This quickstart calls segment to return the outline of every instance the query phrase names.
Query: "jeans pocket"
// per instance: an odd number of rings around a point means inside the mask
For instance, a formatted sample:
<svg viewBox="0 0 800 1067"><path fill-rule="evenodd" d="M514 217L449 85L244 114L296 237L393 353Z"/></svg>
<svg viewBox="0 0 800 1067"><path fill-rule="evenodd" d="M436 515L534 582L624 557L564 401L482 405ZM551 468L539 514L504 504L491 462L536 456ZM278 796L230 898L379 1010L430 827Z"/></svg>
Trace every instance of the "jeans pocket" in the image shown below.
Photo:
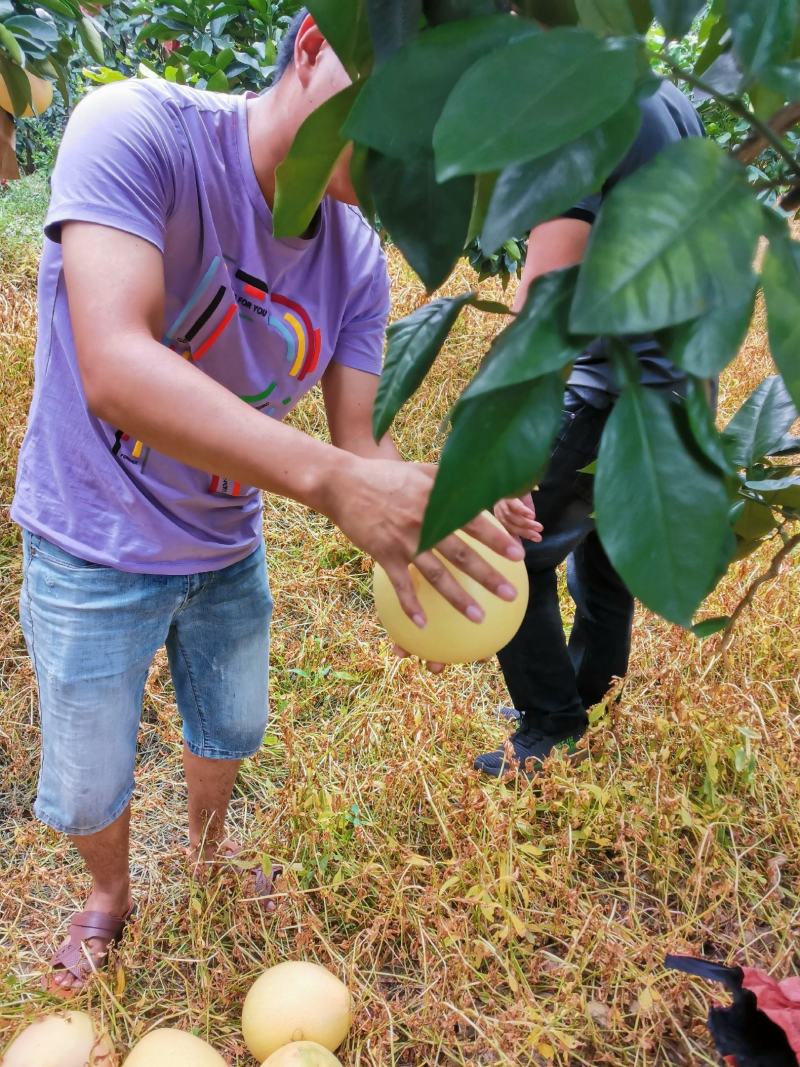
<svg viewBox="0 0 800 1067"><path fill-rule="evenodd" d="M90 562L63 550L39 535L30 534L29 541L31 560L38 557L48 564L63 569L72 571L95 570L101 571L107 569L98 564Z"/></svg>

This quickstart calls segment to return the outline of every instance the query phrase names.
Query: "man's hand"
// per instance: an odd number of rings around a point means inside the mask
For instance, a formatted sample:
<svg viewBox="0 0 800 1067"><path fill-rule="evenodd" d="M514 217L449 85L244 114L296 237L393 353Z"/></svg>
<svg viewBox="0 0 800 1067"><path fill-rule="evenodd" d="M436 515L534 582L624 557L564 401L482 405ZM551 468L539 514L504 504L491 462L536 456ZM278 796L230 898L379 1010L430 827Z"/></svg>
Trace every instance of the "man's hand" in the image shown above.
<svg viewBox="0 0 800 1067"><path fill-rule="evenodd" d="M510 534L517 537L527 539L537 543L541 542L543 526L536 519L535 509L530 492L522 497L501 500L495 505L494 514Z"/></svg>
<svg viewBox="0 0 800 1067"><path fill-rule="evenodd" d="M417 556L420 532L436 469L434 465L423 465L387 460L365 460L354 457L337 471L330 485L329 499L323 509L353 543L359 546L383 566L396 591L403 610L420 628L426 624L424 613L414 591L407 567L412 562L422 574L454 607L476 623L483 620L484 611L456 580L432 550ZM436 545L436 552L502 599L512 601L517 595L515 587L454 533ZM499 529L484 516L479 516L463 529L500 555L517 560L524 558L524 551L518 539Z"/></svg>

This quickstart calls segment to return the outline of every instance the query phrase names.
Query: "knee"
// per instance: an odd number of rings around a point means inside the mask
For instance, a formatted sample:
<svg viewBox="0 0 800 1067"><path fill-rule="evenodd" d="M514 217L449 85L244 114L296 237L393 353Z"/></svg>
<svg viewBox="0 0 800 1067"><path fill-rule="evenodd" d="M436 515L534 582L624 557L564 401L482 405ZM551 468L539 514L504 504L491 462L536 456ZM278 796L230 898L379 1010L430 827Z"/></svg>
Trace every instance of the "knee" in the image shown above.
<svg viewBox="0 0 800 1067"><path fill-rule="evenodd" d="M134 784L113 788L97 782L61 782L56 788L43 770L35 807L35 815L44 823L59 832L74 836L86 836L100 832L117 820L124 812L129 803Z"/></svg>

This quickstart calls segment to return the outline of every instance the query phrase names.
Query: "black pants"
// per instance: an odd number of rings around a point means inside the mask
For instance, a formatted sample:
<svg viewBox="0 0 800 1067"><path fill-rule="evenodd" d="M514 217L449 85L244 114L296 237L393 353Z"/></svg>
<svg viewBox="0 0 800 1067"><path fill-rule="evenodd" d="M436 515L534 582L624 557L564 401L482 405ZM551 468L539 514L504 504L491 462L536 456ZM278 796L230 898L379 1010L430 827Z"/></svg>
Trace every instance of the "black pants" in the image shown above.
<svg viewBox="0 0 800 1067"><path fill-rule="evenodd" d="M612 407L597 409L568 389L563 420L546 475L533 495L537 516L544 526L542 543L525 542L530 591L529 605L519 632L497 656L513 703L525 716L526 722L555 735L583 728L587 722L586 709L600 701L608 690L612 677L625 675L628 665L633 614L633 599L612 567L594 530L592 494L594 476L578 473L596 458L603 429ZM568 588L576 606L574 626L568 642L562 625L557 586L557 566L568 558Z"/></svg>

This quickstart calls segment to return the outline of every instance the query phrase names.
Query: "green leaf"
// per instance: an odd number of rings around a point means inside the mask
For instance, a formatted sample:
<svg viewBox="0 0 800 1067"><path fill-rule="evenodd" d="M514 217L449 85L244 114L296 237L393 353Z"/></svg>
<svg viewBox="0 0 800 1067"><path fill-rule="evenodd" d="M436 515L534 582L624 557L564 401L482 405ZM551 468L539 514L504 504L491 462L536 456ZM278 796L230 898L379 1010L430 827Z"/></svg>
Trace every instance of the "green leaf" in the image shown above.
<svg viewBox="0 0 800 1067"><path fill-rule="evenodd" d="M677 421L684 413L663 392L629 385L615 406L606 425L600 447L595 485L595 509L598 533L607 555L626 585L647 607L673 622L689 627L694 613L720 574L720 563L733 539L728 524L728 499L723 476L687 450Z"/></svg>
<svg viewBox="0 0 800 1067"><path fill-rule="evenodd" d="M438 475L423 525L422 542L428 547L502 497L530 489L545 466L561 417L564 382L563 369L575 359L584 345L568 335L568 314L578 268L543 275L532 288L520 314L495 340L483 364L453 409L453 428L445 446Z"/></svg>
<svg viewBox="0 0 800 1067"><path fill-rule="evenodd" d="M800 408L800 302L800 243L792 241L787 234L782 241L771 241L764 260L762 275L767 306L770 347L774 361L795 404Z"/></svg>
<svg viewBox="0 0 800 1067"><path fill-rule="evenodd" d="M74 21L81 17L81 12L78 4L69 2L69 0L39 0L39 6L51 11L56 14L60 15Z"/></svg>
<svg viewBox="0 0 800 1067"><path fill-rule="evenodd" d="M794 59L787 62L768 67L760 75L761 79L766 86L781 94L786 100L793 101L800 100L800 59Z"/></svg>
<svg viewBox="0 0 800 1067"><path fill-rule="evenodd" d="M584 339L570 337L568 323L569 309L578 273L577 267L540 276L531 288L523 308L513 321L495 339L479 371L463 396L475 397L516 384L520 385L549 372L561 370L572 362L584 349Z"/></svg>
<svg viewBox="0 0 800 1067"><path fill-rule="evenodd" d="M726 9L733 37L734 48L746 71L754 75L788 57L798 22L798 0L760 0L756 5L750 0L727 0Z"/></svg>
<svg viewBox="0 0 800 1067"><path fill-rule="evenodd" d="M347 122L346 132L352 139L398 159L420 152L430 152L435 124L450 93L460 77L480 57L511 40L537 33L537 27L530 22L509 16L491 17L452 23L424 32L375 71L366 84Z"/></svg>
<svg viewBox="0 0 800 1067"><path fill-rule="evenodd" d="M627 0L575 0L581 25L592 32L603 35L612 34L631 35L637 32L634 16Z"/></svg>
<svg viewBox="0 0 800 1067"><path fill-rule="evenodd" d="M206 86L207 90L217 92L227 92L229 87L228 78L222 69L216 71L208 78Z"/></svg>
<svg viewBox="0 0 800 1067"><path fill-rule="evenodd" d="M508 237L526 232L535 226L556 216L602 185L633 142L641 124L641 112L636 102L629 102L618 112L595 129L543 157L525 163L509 166L502 171L493 190L481 238L482 247L488 252L496 250Z"/></svg>
<svg viewBox="0 0 800 1067"><path fill-rule="evenodd" d="M708 383L690 375L688 382L685 404L688 426L694 442L702 454L724 474L733 474L735 467L725 447L725 441L717 429L710 405Z"/></svg>
<svg viewBox="0 0 800 1067"><path fill-rule="evenodd" d="M4 55L0 54L0 74L8 90L15 116L21 116L32 104L31 86L25 73L21 67L7 59Z"/></svg>
<svg viewBox="0 0 800 1067"><path fill-rule="evenodd" d="M800 455L800 438L787 433L780 443L769 452L770 457L778 457Z"/></svg>
<svg viewBox="0 0 800 1067"><path fill-rule="evenodd" d="M372 62L372 47L367 16L363 0L308 0L307 6L321 32L353 79L368 72Z"/></svg>
<svg viewBox="0 0 800 1067"><path fill-rule="evenodd" d="M681 368L701 378L713 378L719 375L737 354L746 336L753 313L758 281L753 276L749 284L736 294L733 303L716 307L698 318L666 330L661 335L660 339L669 358Z"/></svg>
<svg viewBox="0 0 800 1067"><path fill-rule="evenodd" d="M574 331L589 334L639 334L694 319L715 307L734 304L743 289L749 291L754 253L762 226L762 212L747 183L743 169L712 142L693 137L665 148L656 158L620 184L609 195L594 226L578 286L571 320Z"/></svg>
<svg viewBox="0 0 800 1067"><path fill-rule="evenodd" d="M564 382L561 373L552 372L541 377L531 377L527 381L487 391L479 388L472 392L479 374L461 396L453 412L453 426L442 453L438 472L425 514L421 536L420 551L430 548L501 498L516 495L532 487L546 466L562 416Z"/></svg>
<svg viewBox="0 0 800 1067"><path fill-rule="evenodd" d="M630 41L602 40L584 30L560 29L515 41L484 56L463 75L448 98L433 135L439 179L466 173L480 173L543 156L589 131L618 111L634 92L638 53Z"/></svg>
<svg viewBox="0 0 800 1067"><path fill-rule="evenodd" d="M730 443L733 462L740 468L749 468L764 457L770 455L783 439L797 417L797 410L781 378L776 375L765 379L745 401L725 428L724 436Z"/></svg>
<svg viewBox="0 0 800 1067"><path fill-rule="evenodd" d="M424 282L428 291L434 290L446 280L461 255L466 243L474 196L474 180L466 175L440 184L436 182L435 165L432 155L412 155L401 161L370 150L367 162L367 175L371 194L379 217L408 262Z"/></svg>
<svg viewBox="0 0 800 1067"><path fill-rule="evenodd" d="M727 20L713 14L708 17L715 20L710 29L708 37L694 67L694 73L698 76L702 76L721 55L730 48L730 38Z"/></svg>
<svg viewBox="0 0 800 1067"><path fill-rule="evenodd" d="M17 15L4 21L3 25L19 39L28 39L35 43L51 48L58 42L60 34L55 25L51 22L44 19L28 15Z"/></svg>
<svg viewBox="0 0 800 1067"><path fill-rule="evenodd" d="M218 70L224 71L235 58L235 54L233 49L229 47L221 50L213 59Z"/></svg>
<svg viewBox="0 0 800 1067"><path fill-rule="evenodd" d="M343 123L360 89L360 83L354 83L332 97L308 116L300 126L288 155L276 170L276 187L273 217L273 232L276 237L296 236L302 234L310 224L320 203L337 161L347 145L347 140L341 131Z"/></svg>
<svg viewBox="0 0 800 1067"><path fill-rule="evenodd" d="M470 244L480 233L485 222L491 197L498 178L498 174L491 172L476 176L475 181L472 210L467 237L466 244Z"/></svg>
<svg viewBox="0 0 800 1067"><path fill-rule="evenodd" d="M387 59L416 35L422 14L422 0L364 0L375 57L379 63Z"/></svg>
<svg viewBox="0 0 800 1067"><path fill-rule="evenodd" d="M788 476L783 478L774 478L762 480L747 480L745 484L746 488L752 491L757 492L768 502L769 507L778 507L800 512L800 476ZM750 503L755 507L759 506L754 501Z"/></svg>
<svg viewBox="0 0 800 1067"><path fill-rule="evenodd" d="M578 20L575 0L521 0L516 6L526 15L541 22L547 27L564 25L571 26L576 24Z"/></svg>
<svg viewBox="0 0 800 1067"><path fill-rule="evenodd" d="M697 637L702 640L714 635L725 629L731 621L729 616L719 616L717 617L712 617L702 620L691 627L692 633Z"/></svg>
<svg viewBox="0 0 800 1067"><path fill-rule="evenodd" d="M474 294L469 292L454 298L444 298L432 301L390 326L387 332L387 352L373 411L373 432L376 442L382 438L392 423L398 411L423 381L463 307L470 302Z"/></svg>
<svg viewBox="0 0 800 1067"><path fill-rule="evenodd" d="M99 64L103 64L105 59L103 45L101 35L94 20L88 16L84 16L77 25L78 31L85 48L89 55Z"/></svg>
<svg viewBox="0 0 800 1067"><path fill-rule="evenodd" d="M429 25L434 26L452 21L474 18L495 13L496 7L494 0L423 0L423 9Z"/></svg>
<svg viewBox="0 0 800 1067"><path fill-rule="evenodd" d="M5 24L0 21L0 48L6 52L11 61L19 67L25 64L25 56L16 38L12 32L6 28ZM14 91L9 84L9 92L14 102ZM28 95L30 98L30 88L28 88ZM0 57L5 62L4 57ZM21 110L25 110L24 106Z"/></svg>
<svg viewBox="0 0 800 1067"><path fill-rule="evenodd" d="M675 38L684 37L689 31L695 18L705 5L705 0L652 0L653 13L664 29L668 37Z"/></svg>

